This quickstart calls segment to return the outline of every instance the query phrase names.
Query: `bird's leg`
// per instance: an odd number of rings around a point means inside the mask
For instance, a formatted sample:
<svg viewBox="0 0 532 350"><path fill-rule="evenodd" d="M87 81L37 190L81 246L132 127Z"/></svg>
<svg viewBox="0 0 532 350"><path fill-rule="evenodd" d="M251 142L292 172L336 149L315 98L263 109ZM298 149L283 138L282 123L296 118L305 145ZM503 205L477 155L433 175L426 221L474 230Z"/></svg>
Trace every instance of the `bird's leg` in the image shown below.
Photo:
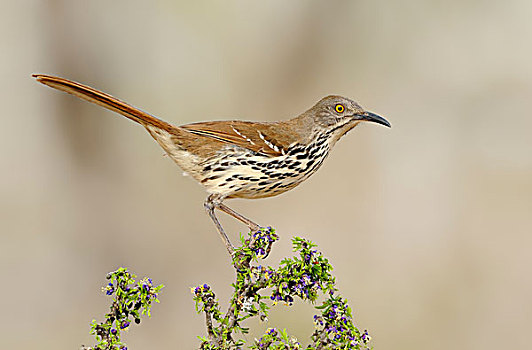
<svg viewBox="0 0 532 350"><path fill-rule="evenodd" d="M228 214L247 225L253 234L251 240L250 244L254 245L257 238L255 234L261 230L260 226L251 220L245 217L224 204L221 201L217 203L217 207L224 212ZM265 259L269 254L271 247L271 242L270 245L266 250L265 254L261 258Z"/></svg>
<svg viewBox="0 0 532 350"><path fill-rule="evenodd" d="M219 202L218 204L217 202L217 207L224 212L230 215L247 225L251 231L256 232L260 230L260 226L251 220L245 217L232 209L221 202Z"/></svg>
<svg viewBox="0 0 532 350"><path fill-rule="evenodd" d="M214 194L210 194L207 198L204 204L204 207L214 223L230 255L233 256L234 248L227 236L224 230L216 216L214 212L215 208L219 206L220 202L220 198Z"/></svg>

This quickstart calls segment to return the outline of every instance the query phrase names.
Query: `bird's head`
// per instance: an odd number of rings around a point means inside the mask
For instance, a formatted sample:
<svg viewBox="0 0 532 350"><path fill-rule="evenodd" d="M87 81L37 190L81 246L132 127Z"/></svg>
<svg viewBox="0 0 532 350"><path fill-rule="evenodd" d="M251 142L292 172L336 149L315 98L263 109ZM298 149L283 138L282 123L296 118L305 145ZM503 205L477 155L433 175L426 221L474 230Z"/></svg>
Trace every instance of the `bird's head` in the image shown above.
<svg viewBox="0 0 532 350"><path fill-rule="evenodd" d="M314 126L321 132L329 133L329 134L334 143L342 136L361 122L372 122L384 125L384 126L391 127L390 123L385 119L378 115L365 110L357 103L351 99L339 96L326 96L314 105L311 109L304 113L305 117L311 119Z"/></svg>

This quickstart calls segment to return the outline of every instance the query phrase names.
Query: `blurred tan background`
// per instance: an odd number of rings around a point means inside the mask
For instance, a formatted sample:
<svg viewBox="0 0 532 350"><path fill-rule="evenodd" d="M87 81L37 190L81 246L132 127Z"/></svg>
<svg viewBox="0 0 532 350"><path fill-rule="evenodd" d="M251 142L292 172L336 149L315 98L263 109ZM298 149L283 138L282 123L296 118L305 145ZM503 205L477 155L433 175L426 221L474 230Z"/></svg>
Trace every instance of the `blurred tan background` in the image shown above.
<svg viewBox="0 0 532 350"><path fill-rule="evenodd" d="M342 294L351 301L357 326L370 331L377 349L528 349L532 312L532 23L532 4L528 1L289 1L103 1L1 1L0 6L0 62L2 123L0 142L0 272L3 280L0 295L0 349L76 349L93 341L88 332L91 318L100 319L107 310L107 299L100 291L106 273L121 265L167 285L151 318L125 336L130 349L195 348L204 332L203 317L195 314L189 288L204 281L210 283L223 301L229 296L233 273L225 250L202 206L206 193L174 165L142 128L115 114L35 83L29 74L36 72L60 75L97 87L175 124L214 119L276 120L298 115L326 94L350 95L368 109L387 117L393 129L364 124L340 141L322 169L307 182L285 195L265 200L228 202L236 209L263 224L274 226L282 238L268 262L274 264L291 251L290 238L297 234L312 239L332 262ZM312 306L299 304L292 313L280 305L260 330L270 326L287 327L305 344L312 329ZM220 214L227 231L234 240L246 227Z"/></svg>

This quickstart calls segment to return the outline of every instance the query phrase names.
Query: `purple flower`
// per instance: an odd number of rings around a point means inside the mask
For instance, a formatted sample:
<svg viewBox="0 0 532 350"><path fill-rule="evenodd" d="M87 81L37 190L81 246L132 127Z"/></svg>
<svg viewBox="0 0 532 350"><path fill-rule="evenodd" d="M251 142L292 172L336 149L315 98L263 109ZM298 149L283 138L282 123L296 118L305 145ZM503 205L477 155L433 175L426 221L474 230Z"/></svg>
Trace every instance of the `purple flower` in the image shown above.
<svg viewBox="0 0 532 350"><path fill-rule="evenodd" d="M102 292L103 290L106 294L107 295L111 295L113 294L115 290L114 286L110 281L106 287L102 287Z"/></svg>
<svg viewBox="0 0 532 350"><path fill-rule="evenodd" d="M129 321L123 321L120 326L121 329L127 329L125 328L129 327L130 323Z"/></svg>

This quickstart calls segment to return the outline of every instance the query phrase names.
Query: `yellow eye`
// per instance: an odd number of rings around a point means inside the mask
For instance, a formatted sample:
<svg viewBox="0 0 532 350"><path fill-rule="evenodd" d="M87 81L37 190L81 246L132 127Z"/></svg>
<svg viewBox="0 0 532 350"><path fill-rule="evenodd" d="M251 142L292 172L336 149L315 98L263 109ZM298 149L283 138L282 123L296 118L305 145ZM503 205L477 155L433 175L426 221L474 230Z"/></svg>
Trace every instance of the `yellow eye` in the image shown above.
<svg viewBox="0 0 532 350"><path fill-rule="evenodd" d="M343 113L345 109L344 105L340 104L336 104L335 109L336 112L339 113Z"/></svg>

